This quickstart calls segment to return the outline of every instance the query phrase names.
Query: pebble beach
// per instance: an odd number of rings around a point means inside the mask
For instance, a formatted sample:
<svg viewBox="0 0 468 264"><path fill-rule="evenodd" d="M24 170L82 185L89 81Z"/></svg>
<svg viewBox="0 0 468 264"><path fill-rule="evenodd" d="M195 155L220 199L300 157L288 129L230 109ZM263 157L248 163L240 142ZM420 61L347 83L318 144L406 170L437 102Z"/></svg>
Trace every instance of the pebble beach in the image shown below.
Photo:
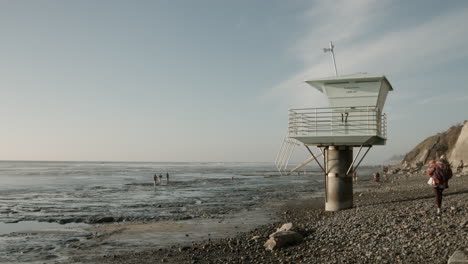
<svg viewBox="0 0 468 264"><path fill-rule="evenodd" d="M468 175L455 175L450 182L450 188L444 191L443 209L441 215L437 215L434 203L434 198L431 187L426 184L427 178L421 173L410 175L391 175L389 181L378 184L369 181L361 182L354 186L354 208L335 212L325 212L323 199L318 198L286 201L275 209L275 214L270 223L262 225L248 231L239 231L236 235L219 239L211 239L167 247L142 250L135 249L133 253L106 255L93 259L97 263L284 263L446 263L454 251L462 251L468 256ZM305 239L301 243L272 251L264 249L264 243L272 233L284 223L292 223L294 227Z"/></svg>

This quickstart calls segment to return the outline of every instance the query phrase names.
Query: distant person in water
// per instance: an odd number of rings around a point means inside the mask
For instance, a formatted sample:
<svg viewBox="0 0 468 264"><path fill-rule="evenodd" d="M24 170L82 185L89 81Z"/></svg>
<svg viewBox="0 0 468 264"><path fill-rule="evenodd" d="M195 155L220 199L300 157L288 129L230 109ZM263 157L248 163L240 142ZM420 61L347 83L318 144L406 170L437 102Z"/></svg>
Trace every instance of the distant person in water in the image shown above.
<svg viewBox="0 0 468 264"><path fill-rule="evenodd" d="M357 184L358 182L358 176L357 172L354 171L352 175L354 183Z"/></svg>
<svg viewBox="0 0 468 264"><path fill-rule="evenodd" d="M373 176L374 178L374 182L379 183L380 181L380 176L379 172L374 172Z"/></svg>
<svg viewBox="0 0 468 264"><path fill-rule="evenodd" d="M159 174L159 180L161 186L162 184L162 174Z"/></svg>
<svg viewBox="0 0 468 264"><path fill-rule="evenodd" d="M167 184L169 183L169 174L170 173L166 172L166 176Z"/></svg>
<svg viewBox="0 0 468 264"><path fill-rule="evenodd" d="M154 174L153 179L154 188L156 188L156 186L158 183L158 178L157 174Z"/></svg>

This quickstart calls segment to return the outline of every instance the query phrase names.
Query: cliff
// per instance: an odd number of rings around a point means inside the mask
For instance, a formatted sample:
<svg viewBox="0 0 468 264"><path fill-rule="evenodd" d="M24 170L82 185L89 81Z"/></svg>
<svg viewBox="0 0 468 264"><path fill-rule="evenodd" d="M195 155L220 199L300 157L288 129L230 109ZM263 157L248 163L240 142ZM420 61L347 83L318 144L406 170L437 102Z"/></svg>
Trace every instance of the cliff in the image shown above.
<svg viewBox="0 0 468 264"><path fill-rule="evenodd" d="M461 132L455 145L453 149L448 157L450 161L454 164L458 165L459 161L463 160L466 164L468 160L468 121L465 121L465 122L461 130Z"/></svg>
<svg viewBox="0 0 468 264"><path fill-rule="evenodd" d="M406 154L402 162L406 162L411 166L416 166L417 163L427 164L429 160L438 158L442 155L446 156L449 162L456 166L458 165L460 160L464 160L465 164L468 160L468 123L466 120L463 125L456 125L451 127L446 131L427 138L420 143L412 150Z"/></svg>

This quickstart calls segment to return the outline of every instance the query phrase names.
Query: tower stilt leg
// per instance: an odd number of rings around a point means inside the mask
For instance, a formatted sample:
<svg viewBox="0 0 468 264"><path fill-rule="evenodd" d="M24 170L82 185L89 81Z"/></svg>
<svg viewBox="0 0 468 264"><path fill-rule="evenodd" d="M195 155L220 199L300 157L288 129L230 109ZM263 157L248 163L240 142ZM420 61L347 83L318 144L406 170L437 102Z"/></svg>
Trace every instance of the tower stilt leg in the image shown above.
<svg viewBox="0 0 468 264"><path fill-rule="evenodd" d="M335 211L354 207L353 206L353 183L351 175L346 174L353 161L353 146L328 146L325 150L326 172L327 179L326 190L326 194L325 211Z"/></svg>

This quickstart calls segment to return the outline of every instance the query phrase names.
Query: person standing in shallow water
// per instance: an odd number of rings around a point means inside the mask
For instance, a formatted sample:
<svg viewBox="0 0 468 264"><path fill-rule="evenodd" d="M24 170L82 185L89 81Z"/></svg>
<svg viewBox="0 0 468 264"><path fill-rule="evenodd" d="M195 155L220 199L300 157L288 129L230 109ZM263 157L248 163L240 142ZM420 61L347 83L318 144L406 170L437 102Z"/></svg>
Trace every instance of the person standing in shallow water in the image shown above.
<svg viewBox="0 0 468 264"><path fill-rule="evenodd" d="M169 183L169 174L170 173L166 172L166 176L167 184Z"/></svg>
<svg viewBox="0 0 468 264"><path fill-rule="evenodd" d="M154 188L156 188L157 182L158 184L158 179L157 174L154 174L153 179Z"/></svg>
<svg viewBox="0 0 468 264"><path fill-rule="evenodd" d="M159 180L161 186L162 184L162 174L159 174Z"/></svg>

